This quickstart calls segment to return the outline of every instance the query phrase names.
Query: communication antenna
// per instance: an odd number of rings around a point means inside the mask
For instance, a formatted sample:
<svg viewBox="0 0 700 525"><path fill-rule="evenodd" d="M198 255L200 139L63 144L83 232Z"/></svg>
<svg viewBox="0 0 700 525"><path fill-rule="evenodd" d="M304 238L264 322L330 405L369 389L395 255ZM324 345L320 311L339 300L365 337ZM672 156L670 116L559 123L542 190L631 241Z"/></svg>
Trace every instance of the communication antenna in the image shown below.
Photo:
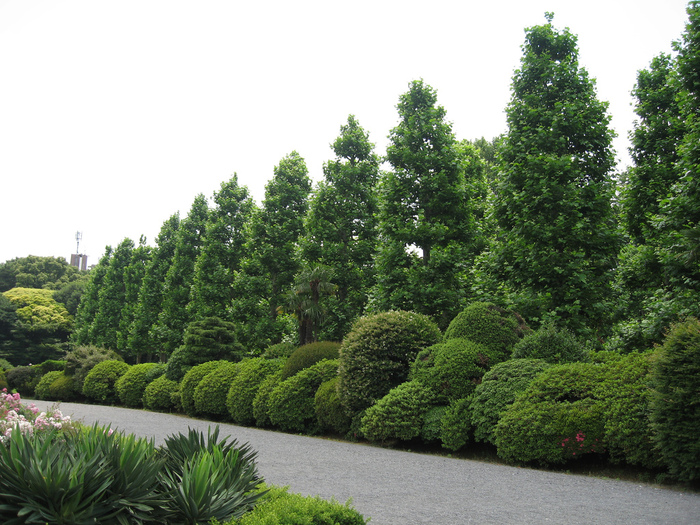
<svg viewBox="0 0 700 525"><path fill-rule="evenodd" d="M76 242L76 253L80 254L79 248L79 244L82 238L82 232L78 231L75 236Z"/></svg>

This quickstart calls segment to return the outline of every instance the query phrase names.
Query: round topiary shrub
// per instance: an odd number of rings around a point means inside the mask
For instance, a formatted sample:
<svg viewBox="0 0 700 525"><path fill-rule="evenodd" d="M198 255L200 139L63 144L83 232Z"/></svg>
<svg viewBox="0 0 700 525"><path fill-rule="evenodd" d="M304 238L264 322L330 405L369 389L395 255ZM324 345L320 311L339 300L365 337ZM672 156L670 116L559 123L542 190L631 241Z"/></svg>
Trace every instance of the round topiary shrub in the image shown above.
<svg viewBox="0 0 700 525"><path fill-rule="evenodd" d="M498 354L487 346L465 339L451 339L442 343L434 345L425 351L420 353L412 367L412 378L421 382L435 393L440 401L446 403L450 401L465 398L470 395L481 381L482 376L493 364L497 363Z"/></svg>
<svg viewBox="0 0 700 525"><path fill-rule="evenodd" d="M424 315L405 311L391 311L364 317L355 322L352 329L343 341L340 352L339 381L338 390L342 404L351 417L373 405L393 388L405 382L408 377L410 366L420 351L440 341L441 335L439 328L430 318Z"/></svg>
<svg viewBox="0 0 700 525"><path fill-rule="evenodd" d="M568 362L587 361L588 357L585 346L573 333L566 329L559 330L551 323L542 326L537 330L528 334L521 340L516 343L513 349L512 358L517 359L523 358L528 359L542 359L552 364L559 364Z"/></svg>
<svg viewBox="0 0 700 525"><path fill-rule="evenodd" d="M338 377L336 376L320 385L315 395L314 402L314 407L316 415L321 431L332 432L343 435L349 432L351 423L351 419L346 413L340 401L338 393Z"/></svg>
<svg viewBox="0 0 700 525"><path fill-rule="evenodd" d="M497 364L483 376L481 384L477 385L469 407L469 411L474 431L475 440L481 442L495 443L494 430L501 414L508 406L514 402L517 394L525 390L530 383L537 375L550 366L546 361L539 359L513 359Z"/></svg>
<svg viewBox="0 0 700 525"><path fill-rule="evenodd" d="M204 376L195 389L194 398L195 414L209 418L224 419L228 417L228 411L226 403L228 391L239 370L238 363L226 362L219 365L215 370Z"/></svg>
<svg viewBox="0 0 700 525"><path fill-rule="evenodd" d="M219 360L217 361L211 361L197 365L189 369L183 378L180 384L180 401L184 412L189 415L196 414L194 397L196 388L201 380L207 375L222 365L229 362L225 360Z"/></svg>
<svg viewBox="0 0 700 525"><path fill-rule="evenodd" d="M442 435L442 421L448 409L448 406L442 405L431 407L423 416L423 423L420 435L421 440L427 443L440 442Z"/></svg>
<svg viewBox="0 0 700 525"><path fill-rule="evenodd" d="M423 426L425 414L436 405L437 399L435 393L420 382L415 380L406 382L394 388L375 404L367 410L362 420L360 429L363 435L372 442L384 442L388 440L409 440L420 436Z"/></svg>
<svg viewBox="0 0 700 525"><path fill-rule="evenodd" d="M315 433L320 430L316 419L314 405L316 392L322 383L336 376L338 367L338 360L323 360L291 377L279 383L269 395L269 416L272 424L287 432Z"/></svg>
<svg viewBox="0 0 700 525"><path fill-rule="evenodd" d="M83 383L88 374L97 363L109 360L123 360L115 351L103 348L92 346L80 346L67 353L65 359L66 362L64 372L69 376L74 378L76 391L82 394Z"/></svg>
<svg viewBox="0 0 700 525"><path fill-rule="evenodd" d="M147 385L151 383L157 376L164 374L164 367L157 363L143 363L132 365L128 370L115 384L115 388L118 396L122 404L129 407L139 408L143 406L143 394ZM154 370L161 372L154 377L152 374Z"/></svg>
<svg viewBox="0 0 700 525"><path fill-rule="evenodd" d="M470 423L470 409L471 397L452 401L443 414L441 422L440 440L442 441L442 447L453 451L457 451L463 447L469 442L472 432L472 427Z"/></svg>
<svg viewBox="0 0 700 525"><path fill-rule="evenodd" d="M50 386L58 377L63 375L63 371L50 371L42 376L35 388L35 398L42 400L60 400L52 397L50 390Z"/></svg>
<svg viewBox="0 0 700 525"><path fill-rule="evenodd" d="M117 380L128 371L129 365L123 361L111 360L98 362L88 374L83 384L83 395L90 400L97 403L108 404L116 404L118 400L115 387Z"/></svg>
<svg viewBox="0 0 700 525"><path fill-rule="evenodd" d="M502 414L496 426L494 433L498 455L505 460L519 462L535 462L543 465L560 464L587 454L603 452L604 428L604 407L598 400L594 389L601 379L603 370L601 366L590 363L569 363L549 367L536 376L528 386Z"/></svg>
<svg viewBox="0 0 700 525"><path fill-rule="evenodd" d="M270 346L263 351L262 357L269 359L285 359L289 357L297 348L294 344L285 342L281 342Z"/></svg>
<svg viewBox="0 0 700 525"><path fill-rule="evenodd" d="M653 380L654 392L651 408L651 419L656 435L656 442L671 474L677 479L684 481L694 481L700 478L700 320L691 318L684 322L673 325L659 350L659 355L653 367Z"/></svg>
<svg viewBox="0 0 700 525"><path fill-rule="evenodd" d="M15 390L25 397L33 397L36 386L41 378L44 374L38 365L34 365L30 366L18 366L7 371L6 376L9 390Z"/></svg>
<svg viewBox="0 0 700 525"><path fill-rule="evenodd" d="M255 419L255 423L257 427L263 428L272 426L269 410L269 399L272 392L280 382L281 370L272 374L271 374L262 381L259 387L253 402L253 414Z"/></svg>
<svg viewBox="0 0 700 525"><path fill-rule="evenodd" d="M341 344L336 342L320 341L298 347L289 357L286 361L282 370L281 380L284 380L294 375L300 371L311 366L324 359L337 359L339 356L339 352Z"/></svg>
<svg viewBox="0 0 700 525"><path fill-rule="evenodd" d="M52 399L68 402L77 400L81 397L76 388L75 382L73 377L69 376L62 372L49 386L49 393Z"/></svg>
<svg viewBox="0 0 700 525"><path fill-rule="evenodd" d="M444 338L445 341L456 338L464 338L491 348L498 356L498 362L509 358L514 345L530 330L522 318L514 312L506 310L488 302L478 302L470 305L454 318L446 330Z"/></svg>
<svg viewBox="0 0 700 525"><path fill-rule="evenodd" d="M176 408L173 399L173 394L177 392L179 385L176 381L169 380L163 373L145 387L142 399L144 407L150 410L161 411L168 411Z"/></svg>
<svg viewBox="0 0 700 525"><path fill-rule="evenodd" d="M238 373L233 380L227 394L226 404L229 415L234 423L242 425L252 425L256 422L253 410L253 403L262 382L266 377L281 370L284 361L277 359L273 360L260 357L243 361L239 365Z"/></svg>

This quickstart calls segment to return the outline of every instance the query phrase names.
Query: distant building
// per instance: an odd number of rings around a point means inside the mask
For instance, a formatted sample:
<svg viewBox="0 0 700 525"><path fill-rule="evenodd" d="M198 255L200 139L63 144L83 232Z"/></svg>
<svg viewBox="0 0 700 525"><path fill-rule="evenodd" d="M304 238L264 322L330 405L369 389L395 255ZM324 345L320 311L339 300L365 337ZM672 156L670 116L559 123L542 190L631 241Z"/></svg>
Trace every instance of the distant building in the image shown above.
<svg viewBox="0 0 700 525"><path fill-rule="evenodd" d="M79 268L80 270L87 271L87 264L88 256L83 254L71 254L70 265Z"/></svg>

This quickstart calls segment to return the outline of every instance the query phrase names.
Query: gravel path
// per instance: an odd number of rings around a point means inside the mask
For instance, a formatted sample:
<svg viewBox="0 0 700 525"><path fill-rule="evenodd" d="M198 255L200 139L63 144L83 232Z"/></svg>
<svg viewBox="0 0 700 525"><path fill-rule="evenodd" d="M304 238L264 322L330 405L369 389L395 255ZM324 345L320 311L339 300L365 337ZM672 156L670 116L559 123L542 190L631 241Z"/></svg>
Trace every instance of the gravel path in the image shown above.
<svg viewBox="0 0 700 525"><path fill-rule="evenodd" d="M700 525L700 494L675 491L627 482L539 471L443 457L417 454L362 445L221 424L221 435L230 435L241 443L249 442L258 453L258 470L269 484L290 485L290 491L344 502L351 498L354 507L366 517L371 517L371 525L390 525L533 524L651 524ZM63 413L88 424L99 422L120 430L154 439L158 445L169 435L195 428L206 432L210 422L173 415L121 408L64 403L59 406Z"/></svg>

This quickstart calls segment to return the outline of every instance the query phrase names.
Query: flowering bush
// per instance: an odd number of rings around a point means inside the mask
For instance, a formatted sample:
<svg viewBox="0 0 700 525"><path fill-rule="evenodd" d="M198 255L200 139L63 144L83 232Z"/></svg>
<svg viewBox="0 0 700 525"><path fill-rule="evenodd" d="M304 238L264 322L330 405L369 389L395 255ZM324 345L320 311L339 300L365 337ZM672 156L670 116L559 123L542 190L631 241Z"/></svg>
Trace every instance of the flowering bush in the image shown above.
<svg viewBox="0 0 700 525"><path fill-rule="evenodd" d="M22 405L19 393L12 394L8 393L6 388L0 392L0 442L5 442L10 439L13 429L18 428L22 434L31 436L37 433L54 430L63 430L72 426L70 416L64 416L58 408L54 407L48 412L39 413L39 409L33 403L29 405Z"/></svg>

